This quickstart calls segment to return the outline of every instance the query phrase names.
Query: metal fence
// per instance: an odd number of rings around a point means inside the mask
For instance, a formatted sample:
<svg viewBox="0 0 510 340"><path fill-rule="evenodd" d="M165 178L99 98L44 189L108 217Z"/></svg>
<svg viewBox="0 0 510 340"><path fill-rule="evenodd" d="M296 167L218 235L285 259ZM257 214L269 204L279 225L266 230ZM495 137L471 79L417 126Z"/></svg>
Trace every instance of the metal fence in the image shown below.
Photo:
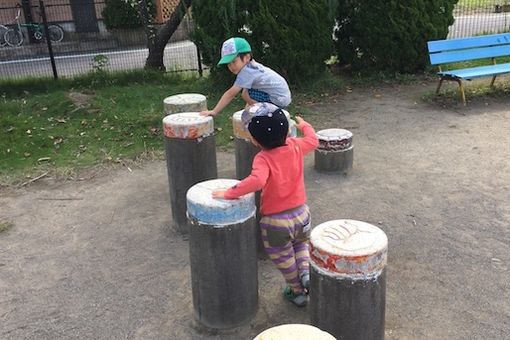
<svg viewBox="0 0 510 340"><path fill-rule="evenodd" d="M106 70L126 70L143 68L148 55L146 35L143 28L129 29L109 29L105 26L102 13L105 6L105 0L25 0L0 0L0 25L0 46L0 78L15 78L53 76L48 45L45 36L42 13L46 13L47 25L50 30L49 34L58 77L70 77L89 72L100 67ZM191 19L187 14L166 46L163 63L169 72L198 71L200 67L197 47L187 39L193 24ZM57 30L55 26L63 30L63 38L58 42L51 30Z"/></svg>
<svg viewBox="0 0 510 340"><path fill-rule="evenodd" d="M510 32L510 0L460 0L454 11L455 23L450 27L449 31L448 38L457 38L477 35L497 33Z"/></svg>
<svg viewBox="0 0 510 340"><path fill-rule="evenodd" d="M105 6L104 0L43 0L48 26L59 26L64 33L61 41L56 41L51 44L54 56L55 70L59 77L70 77L89 72L98 67L109 70L126 70L143 68L148 54L146 37L142 29L109 29L105 26L102 13ZM53 76L48 45L44 39L45 33L42 23L41 0L0 0L0 25L0 52L0 78L15 78ZM510 0L460 0L454 11L455 23L450 27L448 38L453 38L510 31ZM173 72L187 71L198 72L200 68L200 61L196 46L187 38L193 27L192 19L187 14L165 49L164 64L168 71ZM158 8L158 13L170 13L173 8ZM158 0L156 2L176 5L176 1ZM21 32L19 34L10 32L10 38L6 42L6 30Z"/></svg>

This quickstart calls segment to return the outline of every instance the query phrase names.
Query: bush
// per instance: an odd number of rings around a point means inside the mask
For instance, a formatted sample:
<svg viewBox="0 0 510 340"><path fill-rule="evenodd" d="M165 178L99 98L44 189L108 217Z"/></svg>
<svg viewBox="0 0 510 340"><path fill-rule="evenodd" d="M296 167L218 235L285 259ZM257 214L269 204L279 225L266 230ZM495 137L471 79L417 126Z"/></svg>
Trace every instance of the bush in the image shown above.
<svg viewBox="0 0 510 340"><path fill-rule="evenodd" d="M306 79L319 74L326 69L324 62L333 52L332 31L334 21L328 0L281 0L277 1L265 0L254 1L248 0L194 0L193 5L193 15L196 27L192 37L202 51L204 62L212 67L211 72L213 77L224 79L226 73L225 68L217 68L216 65L220 57L220 51L222 42L232 36L240 36L245 38L250 42L255 60L260 62L280 73L291 82Z"/></svg>
<svg viewBox="0 0 510 340"><path fill-rule="evenodd" d="M129 4L124 0L105 0L105 6L102 12L103 17L105 26L109 29L122 28L137 28L142 26L142 25L137 9Z"/></svg>
<svg viewBox="0 0 510 340"><path fill-rule="evenodd" d="M374 70L398 72L406 73L423 70L428 63L427 41L446 38L448 31L448 26L453 23L453 9L458 0L411 0L407 1L387 0L339 0L337 26L335 30L336 48L340 63L352 65L355 70Z"/></svg>

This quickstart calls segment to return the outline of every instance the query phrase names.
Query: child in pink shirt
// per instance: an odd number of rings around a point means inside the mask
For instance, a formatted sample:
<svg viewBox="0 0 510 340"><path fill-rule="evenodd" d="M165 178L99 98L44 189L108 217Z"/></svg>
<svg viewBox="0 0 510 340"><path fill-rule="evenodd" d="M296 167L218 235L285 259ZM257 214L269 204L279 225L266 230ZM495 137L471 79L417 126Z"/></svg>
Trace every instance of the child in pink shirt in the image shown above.
<svg viewBox="0 0 510 340"><path fill-rule="evenodd" d="M304 138L297 138L287 137L289 127L287 118L281 109L270 103L257 103L258 107L254 111L253 107L243 113L243 118L248 124L248 129L251 135L253 144L261 148L260 152L254 157L251 174L236 185L226 190L217 190L213 192L213 197L217 198L234 199L251 192L262 190L260 204L261 217L260 224L264 247L269 256L283 275L288 285L284 291L284 296L299 307L307 305L307 290L309 286L309 259L308 242L310 230L310 215L306 200L303 170L304 156L314 150L319 144L313 127L300 117L296 117L297 127L303 134Z"/></svg>

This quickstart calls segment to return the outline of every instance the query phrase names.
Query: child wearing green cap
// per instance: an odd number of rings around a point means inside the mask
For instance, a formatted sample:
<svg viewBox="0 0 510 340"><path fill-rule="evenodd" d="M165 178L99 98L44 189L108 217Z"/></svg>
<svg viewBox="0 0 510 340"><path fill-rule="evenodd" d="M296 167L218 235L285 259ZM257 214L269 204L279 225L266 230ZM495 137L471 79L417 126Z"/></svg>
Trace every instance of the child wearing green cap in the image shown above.
<svg viewBox="0 0 510 340"><path fill-rule="evenodd" d="M254 60L251 51L251 47L245 39L238 37L234 37L225 41L222 46L221 53L221 58L218 65L226 65L231 72L236 75L236 79L233 84L222 96L216 105L212 110L205 110L199 114L209 116L213 116L217 114L231 102L238 93L242 91L242 97L248 106L258 102L269 102L281 108L287 107L291 101L291 95L288 84L283 77L273 70L259 63Z"/></svg>

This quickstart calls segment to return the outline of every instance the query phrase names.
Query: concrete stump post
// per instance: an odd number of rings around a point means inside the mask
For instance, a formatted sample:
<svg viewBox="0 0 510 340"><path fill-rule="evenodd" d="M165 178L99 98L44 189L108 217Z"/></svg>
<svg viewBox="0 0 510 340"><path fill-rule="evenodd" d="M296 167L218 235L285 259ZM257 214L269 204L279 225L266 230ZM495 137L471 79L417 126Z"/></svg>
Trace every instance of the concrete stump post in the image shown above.
<svg viewBox="0 0 510 340"><path fill-rule="evenodd" d="M179 94L167 97L163 100L164 108L165 115L166 115L184 112L199 112L207 110L207 101L205 96L201 94L193 93L187 93L183 94Z"/></svg>
<svg viewBox="0 0 510 340"><path fill-rule="evenodd" d="M312 230L310 240L310 259L311 269L310 292L310 303L311 323L316 326L330 333L338 339L352 340L357 339L371 340L384 339L386 275L387 249L388 241L385 233L377 227L364 222L352 220L334 220L320 224Z"/></svg>
<svg viewBox="0 0 510 340"><path fill-rule="evenodd" d="M240 326L255 316L258 306L258 277L255 212L254 194L249 194L234 200L212 199L212 190L231 187L240 181L227 179L218 179L198 183L189 189L187 195L187 212L190 225L190 236L189 240L193 304L195 319L204 326L214 329L225 329Z"/></svg>
<svg viewBox="0 0 510 340"><path fill-rule="evenodd" d="M198 112L185 112L166 116L163 121L167 168L172 216L174 228L181 233L186 233L188 229L186 214L186 192L190 187L199 182L210 179L217 178L216 150L213 121L212 117L200 116Z"/></svg>
<svg viewBox="0 0 510 340"><path fill-rule="evenodd" d="M292 340L299 339L322 340L337 340L332 335L313 326L305 324L283 324L285 325L276 326L268 329L257 335L253 340Z"/></svg>
<svg viewBox="0 0 510 340"><path fill-rule="evenodd" d="M315 169L319 171L332 172L338 172L346 174L352 169L353 159L353 149L354 147L352 143L353 135L350 131L343 129L324 129L326 130L321 130L316 133L319 141L319 145L314 154L315 158Z"/></svg>

